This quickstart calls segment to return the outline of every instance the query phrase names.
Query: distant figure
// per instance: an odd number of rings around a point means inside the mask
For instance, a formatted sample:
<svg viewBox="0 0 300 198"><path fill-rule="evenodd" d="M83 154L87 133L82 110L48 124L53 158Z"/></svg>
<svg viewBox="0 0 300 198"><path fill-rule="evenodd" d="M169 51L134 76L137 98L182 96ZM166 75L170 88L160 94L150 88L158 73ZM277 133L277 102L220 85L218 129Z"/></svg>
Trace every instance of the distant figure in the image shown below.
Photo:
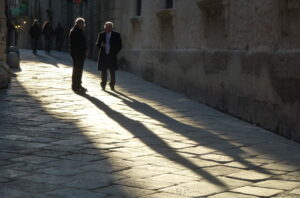
<svg viewBox="0 0 300 198"><path fill-rule="evenodd" d="M113 23L111 22L106 22L104 26L105 31L98 34L98 37L96 45L100 48L99 56L98 61L98 68L101 72L101 77L102 81L100 84L103 90L105 90L106 85L107 81L107 70L111 71L110 72L110 83L109 83L111 90L114 90L115 82L116 84L115 76L115 72L118 68L117 61L117 56L120 51L122 48L122 42L120 33L112 31L113 27Z"/></svg>
<svg viewBox="0 0 300 198"><path fill-rule="evenodd" d="M85 24L85 20L82 18L78 18L75 20L75 24L74 26L71 30L69 35L70 43L70 53L73 60L73 64L72 83L72 90L75 92L86 92L87 90L86 88L82 87L82 77L84 62L87 51L87 45L84 33Z"/></svg>
<svg viewBox="0 0 300 198"><path fill-rule="evenodd" d="M51 50L53 35L54 37L54 31L50 22L48 21L46 21L43 26L43 32L45 43L45 50L46 54L48 54L49 55Z"/></svg>
<svg viewBox="0 0 300 198"><path fill-rule="evenodd" d="M62 23L58 23L58 24L55 30L56 42L56 49L59 51L61 51L63 46L64 40L64 30L61 24Z"/></svg>
<svg viewBox="0 0 300 198"><path fill-rule="evenodd" d="M32 26L30 28L29 32L31 39L32 48L33 54L37 55L37 51L40 37L42 34L42 30L39 24L37 19L34 19Z"/></svg>

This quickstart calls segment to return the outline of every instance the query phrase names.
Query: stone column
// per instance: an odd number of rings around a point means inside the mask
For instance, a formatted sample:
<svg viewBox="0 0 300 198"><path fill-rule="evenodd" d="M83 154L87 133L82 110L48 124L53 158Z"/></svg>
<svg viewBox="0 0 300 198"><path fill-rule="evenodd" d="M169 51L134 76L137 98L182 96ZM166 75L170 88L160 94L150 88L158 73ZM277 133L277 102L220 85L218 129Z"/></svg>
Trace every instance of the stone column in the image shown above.
<svg viewBox="0 0 300 198"><path fill-rule="evenodd" d="M7 34L6 30L6 26L5 7L5 2L6 1L2 0L0 2L0 88L6 88L9 82L9 70L5 63L6 61L6 34Z"/></svg>
<svg viewBox="0 0 300 198"><path fill-rule="evenodd" d="M2 0L0 2L0 61L4 61L5 63L5 59L6 53L5 55L6 43L6 25L5 8L5 2L6 1Z"/></svg>

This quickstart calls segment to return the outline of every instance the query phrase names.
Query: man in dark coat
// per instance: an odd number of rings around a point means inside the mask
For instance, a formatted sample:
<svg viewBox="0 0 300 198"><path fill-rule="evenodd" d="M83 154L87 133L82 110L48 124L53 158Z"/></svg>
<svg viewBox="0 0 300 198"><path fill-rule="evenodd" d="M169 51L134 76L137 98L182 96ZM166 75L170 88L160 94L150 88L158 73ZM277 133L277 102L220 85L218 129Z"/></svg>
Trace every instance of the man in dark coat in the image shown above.
<svg viewBox="0 0 300 198"><path fill-rule="evenodd" d="M42 35L42 30L39 24L37 19L35 19L31 27L30 28L29 32L31 39L33 54L37 54L38 45L40 36Z"/></svg>
<svg viewBox="0 0 300 198"><path fill-rule="evenodd" d="M73 60L73 64L72 83L72 90L75 92L84 92L88 90L82 86L81 83L82 83L82 79L83 67L85 58L87 51L87 46L85 37L84 32L85 24L85 20L82 18L77 18L74 26L71 30L69 35L70 43L70 53Z"/></svg>
<svg viewBox="0 0 300 198"><path fill-rule="evenodd" d="M122 48L122 42L120 33L112 31L113 27L113 23L111 22L106 22L104 26L104 32L99 33L96 45L100 48L99 56L98 61L98 68L101 72L101 75L102 81L100 85L104 91L106 86L107 80L107 70L111 71L110 72L110 82L109 84L111 89L114 90L115 82L115 72L118 68L117 61L117 56L120 51Z"/></svg>

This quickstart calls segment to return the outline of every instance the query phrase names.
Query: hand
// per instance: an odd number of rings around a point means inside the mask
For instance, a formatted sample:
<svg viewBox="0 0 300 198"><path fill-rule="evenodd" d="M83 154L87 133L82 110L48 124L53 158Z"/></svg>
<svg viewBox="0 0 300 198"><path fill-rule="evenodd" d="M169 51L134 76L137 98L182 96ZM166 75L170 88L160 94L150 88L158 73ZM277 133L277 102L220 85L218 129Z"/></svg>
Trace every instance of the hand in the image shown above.
<svg viewBox="0 0 300 198"><path fill-rule="evenodd" d="M105 43L101 43L101 47L105 48L106 46L106 44Z"/></svg>

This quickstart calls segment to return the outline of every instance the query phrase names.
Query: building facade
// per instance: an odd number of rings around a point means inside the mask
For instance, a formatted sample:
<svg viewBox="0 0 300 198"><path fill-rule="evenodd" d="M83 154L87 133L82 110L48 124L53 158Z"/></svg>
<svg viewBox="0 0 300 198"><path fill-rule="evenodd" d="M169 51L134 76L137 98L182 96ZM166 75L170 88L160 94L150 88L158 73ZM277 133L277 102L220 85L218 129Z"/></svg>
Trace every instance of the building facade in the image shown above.
<svg viewBox="0 0 300 198"><path fill-rule="evenodd" d="M9 80L9 73L8 68L6 65L6 33L7 35L6 28L6 24L5 7L5 3L4 1L0 1L0 88L5 88L8 86Z"/></svg>
<svg viewBox="0 0 300 198"><path fill-rule="evenodd" d="M106 8L106 10L116 10L117 18L123 38L125 48L122 53L121 61L125 69L139 75L148 80L168 88L184 93L193 98L215 108L268 129L295 140L300 141L300 53L300 10L300 0L157 0L127 0L118 2L115 7Z"/></svg>
<svg viewBox="0 0 300 198"><path fill-rule="evenodd" d="M6 24L5 7L5 3L6 2L2 1L0 3L0 61L5 61L5 57L6 43Z"/></svg>

